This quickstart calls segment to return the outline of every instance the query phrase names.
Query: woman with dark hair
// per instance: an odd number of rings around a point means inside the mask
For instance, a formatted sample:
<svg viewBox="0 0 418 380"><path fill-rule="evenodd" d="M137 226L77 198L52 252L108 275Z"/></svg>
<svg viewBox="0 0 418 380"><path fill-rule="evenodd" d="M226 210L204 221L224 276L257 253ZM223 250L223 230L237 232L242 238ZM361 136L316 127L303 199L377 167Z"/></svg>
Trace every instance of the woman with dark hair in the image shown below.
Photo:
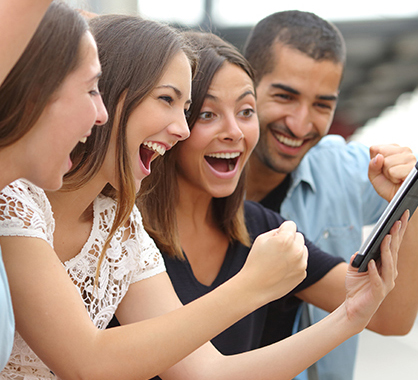
<svg viewBox="0 0 418 380"><path fill-rule="evenodd" d="M245 164L258 138L258 122L256 114L256 99L252 71L248 63L236 49L215 35L188 31L186 35L199 53L199 70L192 84L192 103L188 115L188 122L191 132L190 137L155 161L152 174L143 181L137 204L142 214L145 228L162 251L168 274L181 301L186 304L215 290L242 268L247 259L251 244L258 235L286 223L281 216L253 202L244 202ZM213 339L212 343L224 354L236 354L256 349L268 343L281 342L263 348L265 368L260 367L252 372L243 367L243 372L256 378L285 378L290 379L349 337L340 325L327 322L327 333L323 334L324 325L314 325L305 336L298 334L286 340L281 340L291 335L296 312L301 300L312 302L330 311L334 310L331 320L343 311L350 314L352 296L356 289L365 288L378 279L385 282L393 264L388 251L388 239L382 246L383 266L378 270L373 263L366 274L358 274L356 269L337 258L326 254L309 242L305 242L309 252L307 278L287 295L255 311ZM390 310L398 310L396 300L391 299L393 308L378 309L376 316L362 326L382 332L380 322ZM391 250L395 253L407 224L407 213L402 217L402 230L398 234L399 224L391 230L392 237ZM280 344L287 348L287 355L277 354L274 363L267 360L269 350L279 349ZM168 370L161 378L170 378Z"/></svg>
<svg viewBox="0 0 418 380"><path fill-rule="evenodd" d="M239 274L211 294L183 307L174 292L158 249L143 228L141 217L134 203L142 179L150 173L151 160L163 154L189 135L185 114L191 103L191 80L196 68L196 58L193 51L180 34L170 27L133 16L107 15L91 19L91 29L96 40L102 65L101 88L109 114L108 122L99 128L94 128L85 144L78 144L71 154L72 168L65 177L63 188L56 192L46 191L25 180L17 180L2 190L0 197L0 234L15 312L17 332L11 357L0 378L76 379L147 379L167 369L236 321L263 304L285 294L305 277L307 254L302 237L291 223L260 237L255 243L247 264ZM199 377L205 375L204 366L215 360L222 365L224 358L208 343L184 363L187 372L198 370ZM124 327L104 329L115 312ZM64 122L79 121L79 110L73 110L72 114L62 114ZM241 369L240 359L231 369L237 375ZM186 379L186 372L182 370L175 378Z"/></svg>
<svg viewBox="0 0 418 380"><path fill-rule="evenodd" d="M14 1L1 1L0 6L0 151L1 190L17 178L25 178L43 188L55 190L61 186L64 173L69 169L71 164L69 154L79 140L84 140L95 123L100 124L106 121L106 113L97 89L97 83L100 70L96 46L86 23L78 13L61 4L54 3L50 6L51 1L41 0L37 1L18 0ZM6 274L0 252L0 370L6 363L12 348L14 331L14 321ZM77 112L77 117L68 117ZM4 211L4 203L0 207Z"/></svg>

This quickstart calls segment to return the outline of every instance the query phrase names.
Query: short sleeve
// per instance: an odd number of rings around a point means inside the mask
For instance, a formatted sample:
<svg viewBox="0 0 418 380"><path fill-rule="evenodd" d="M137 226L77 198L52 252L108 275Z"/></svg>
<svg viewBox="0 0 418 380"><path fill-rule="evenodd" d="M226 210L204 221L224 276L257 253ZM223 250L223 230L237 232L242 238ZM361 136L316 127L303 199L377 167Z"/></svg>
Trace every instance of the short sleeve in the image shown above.
<svg viewBox="0 0 418 380"><path fill-rule="evenodd" d="M139 265L137 265L132 278L132 283L148 278L163 272L166 270L163 258L153 239L148 234L143 227L142 218L140 212L135 205L131 215L131 216L135 226L135 238L138 248L135 257Z"/></svg>
<svg viewBox="0 0 418 380"><path fill-rule="evenodd" d="M27 181L22 180L18 180L9 185L2 190L0 194L0 236L15 236L36 237L44 240L53 247L53 239L54 221L51 208L48 200L43 190Z"/></svg>

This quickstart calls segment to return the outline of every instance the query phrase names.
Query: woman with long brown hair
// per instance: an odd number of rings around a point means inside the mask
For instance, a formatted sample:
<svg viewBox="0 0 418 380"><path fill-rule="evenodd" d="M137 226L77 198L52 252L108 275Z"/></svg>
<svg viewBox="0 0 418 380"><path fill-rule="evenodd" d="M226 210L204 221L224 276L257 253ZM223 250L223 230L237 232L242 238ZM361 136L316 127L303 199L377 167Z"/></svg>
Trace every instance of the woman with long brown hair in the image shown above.
<svg viewBox="0 0 418 380"><path fill-rule="evenodd" d="M97 85L100 68L96 46L86 23L78 13L61 4L49 5L52 1L43 0L37 1L17 0L15 1L1 1L0 7L0 153L1 189L18 178L25 178L46 189L56 190L61 186L64 173L70 168L69 154L78 141L86 138L94 124L100 124L106 121L106 113L97 89ZM0 370L4 367L12 348L14 329L14 321L7 280L0 251ZM78 111L78 116L73 125L65 116ZM47 15L41 20L47 10Z"/></svg>

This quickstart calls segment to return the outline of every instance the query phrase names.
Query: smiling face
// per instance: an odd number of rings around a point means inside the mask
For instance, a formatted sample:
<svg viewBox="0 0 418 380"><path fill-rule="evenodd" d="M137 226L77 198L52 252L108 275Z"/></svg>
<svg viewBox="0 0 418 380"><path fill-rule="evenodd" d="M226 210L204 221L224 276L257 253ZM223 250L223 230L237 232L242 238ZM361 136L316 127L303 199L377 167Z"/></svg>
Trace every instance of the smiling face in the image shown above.
<svg viewBox="0 0 418 380"><path fill-rule="evenodd" d="M177 158L177 163L179 170L179 182L187 184L200 191L208 194L212 197L227 197L235 190L243 168L258 139L258 121L255 111L255 95L252 81L243 69L233 64L225 62L214 76L207 93L198 119L192 129L190 137L178 147Z"/></svg>
<svg viewBox="0 0 418 380"><path fill-rule="evenodd" d="M276 44L273 48L275 66L273 71L265 75L261 80L257 88L257 104L260 127L260 140L254 152L254 157L273 171L286 174L291 172L298 166L304 155L328 133L334 115L343 68L343 64L337 64L329 60L316 61L305 54L291 47Z"/></svg>
<svg viewBox="0 0 418 380"><path fill-rule="evenodd" d="M159 155L162 155L179 141L189 137L189 129L184 115L191 103L191 66L185 54L181 51L172 60L161 78L149 95L145 97L131 114L126 125L126 135L127 147L137 191L139 190L142 179L149 175L151 170L151 161ZM114 154L115 150L115 137L112 136L109 152L113 154L108 154L105 161L106 172L111 173L109 182L116 188ZM115 136L116 128L112 128Z"/></svg>
<svg viewBox="0 0 418 380"><path fill-rule="evenodd" d="M96 45L91 34L87 32L82 39L80 49L80 61L76 69L67 76L62 84L52 97L34 126L16 143L24 154L23 158L26 163L26 172L23 177L47 190L55 190L61 187L63 175L70 169L72 164L69 155L71 151L80 140L84 142L91 132L91 128L96 124L100 125L107 121L107 113L98 90L98 82L101 70L98 58Z"/></svg>

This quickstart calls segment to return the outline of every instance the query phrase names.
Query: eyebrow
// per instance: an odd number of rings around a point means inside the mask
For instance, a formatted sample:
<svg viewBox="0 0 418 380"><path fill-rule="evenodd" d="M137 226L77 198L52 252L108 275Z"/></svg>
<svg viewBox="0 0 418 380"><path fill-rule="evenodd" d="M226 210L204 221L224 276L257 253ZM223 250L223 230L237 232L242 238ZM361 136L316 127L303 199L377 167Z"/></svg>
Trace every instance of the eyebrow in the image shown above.
<svg viewBox="0 0 418 380"><path fill-rule="evenodd" d="M178 88L172 85L161 85L156 87L157 88L171 88L175 93L178 99L182 99L181 98L183 94ZM191 104L191 99L188 99L186 102L186 104Z"/></svg>
<svg viewBox="0 0 418 380"><path fill-rule="evenodd" d="M289 86L279 83L274 83L270 85L272 86L271 87L276 89L280 89L295 95L300 95L300 92L293 88ZM317 95L316 98L321 100L330 101L336 101L338 100L338 96L334 95Z"/></svg>
<svg viewBox="0 0 418 380"><path fill-rule="evenodd" d="M249 90L247 91L246 91L237 98L237 102L243 99L244 98L249 95L253 96L254 98L256 97L253 91ZM208 98L214 101L218 101L219 99L215 96L208 93L205 96L205 98Z"/></svg>

